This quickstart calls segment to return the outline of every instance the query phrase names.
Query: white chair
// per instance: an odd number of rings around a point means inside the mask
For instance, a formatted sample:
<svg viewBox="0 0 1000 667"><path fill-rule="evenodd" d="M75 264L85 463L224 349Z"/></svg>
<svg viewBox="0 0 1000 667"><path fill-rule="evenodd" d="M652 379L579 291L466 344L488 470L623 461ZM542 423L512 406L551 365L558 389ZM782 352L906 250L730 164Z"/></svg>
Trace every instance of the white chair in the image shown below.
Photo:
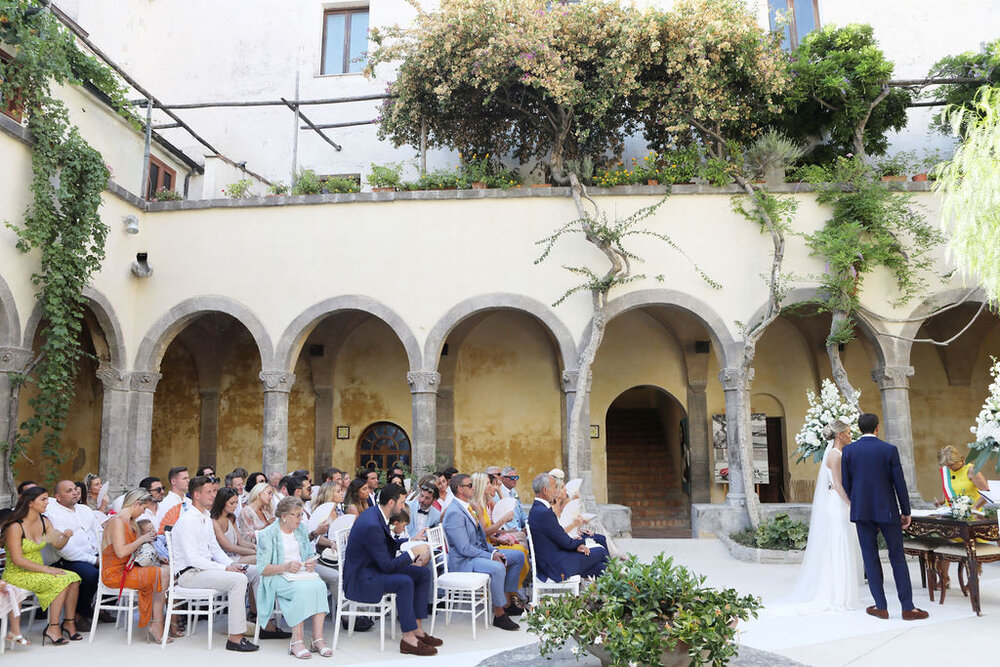
<svg viewBox="0 0 1000 667"><path fill-rule="evenodd" d="M344 616L349 618L348 637L353 634L355 618L359 616L378 617L380 628L380 650L384 652L385 648L385 626L386 616L390 617L390 638L394 640L396 619L395 608L395 593L385 593L378 603L364 603L349 600L344 591L344 571L346 559L348 538L351 529L336 531L335 536L339 558L339 576L334 627L333 650L337 648L341 626L341 620Z"/></svg>
<svg viewBox="0 0 1000 667"><path fill-rule="evenodd" d="M470 611L473 641L476 639L476 619L482 614L485 630L489 627L490 606L489 601L489 589L490 577L487 573L465 572L448 572L448 558L443 527L437 526L426 530L434 561L434 584L435 597L432 612L430 634L433 635L439 603L444 603L444 610L446 614L446 625L450 625L452 612L457 611Z"/></svg>
<svg viewBox="0 0 1000 667"><path fill-rule="evenodd" d="M35 619L35 612L41 607L37 597L34 593L30 593L22 602L20 610L21 620L26 622L26 626L22 628L22 635L27 637L30 633ZM0 656L5 652L7 641L8 622L6 613L0 616ZM6 552L0 547L0 575L2 575L6 562Z"/></svg>
<svg viewBox="0 0 1000 667"><path fill-rule="evenodd" d="M215 616L228 609L228 597L226 593L211 588L186 588L176 584L175 560L172 549L171 532L165 532L169 559L169 580L167 596L166 615L161 643L161 648L165 648L169 634L171 615L183 615L187 617L187 637L194 632L195 618L199 616L206 616L208 624L208 649L211 650L214 631L213 624ZM187 603L187 609L178 610L177 606Z"/></svg>
<svg viewBox="0 0 1000 667"><path fill-rule="evenodd" d="M526 531L531 559L532 581L532 595L531 602L532 606L537 605L540 598L546 595L555 596L567 593L579 595L581 580L580 575L573 575L564 581L556 582L545 579L539 574L536 562L535 552L530 525L526 524Z"/></svg>
<svg viewBox="0 0 1000 667"><path fill-rule="evenodd" d="M127 631L127 645L131 644L132 639L134 611L138 608L138 590L123 587L120 594L118 588L111 588L103 584L103 551L99 549L98 558L99 571L94 609L88 643L92 643L95 636L101 611L117 611L115 627L119 628L124 613Z"/></svg>

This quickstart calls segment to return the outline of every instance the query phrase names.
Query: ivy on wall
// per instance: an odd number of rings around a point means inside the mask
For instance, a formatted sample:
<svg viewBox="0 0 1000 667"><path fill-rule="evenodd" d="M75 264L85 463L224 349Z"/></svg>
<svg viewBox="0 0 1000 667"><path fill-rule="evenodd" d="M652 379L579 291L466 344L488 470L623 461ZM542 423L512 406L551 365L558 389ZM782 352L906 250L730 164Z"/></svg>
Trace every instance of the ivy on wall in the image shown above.
<svg viewBox="0 0 1000 667"><path fill-rule="evenodd" d="M31 277L46 325L36 364L37 394L30 402L32 414L20 427L13 441L0 443L4 453L12 463L35 435L43 434L44 478L53 480L67 455L59 443L74 395L74 381L79 360L85 354L80 343L85 302L81 292L104 259L107 228L98 212L110 174L100 153L87 143L70 121L66 105L53 94L52 85L90 83L109 96L121 114L128 107L124 91L110 69L79 48L73 36L49 10L24 0L0 0L0 39L14 54L11 62L0 62L0 90L5 100L19 100L32 141L32 198L21 225L4 221L18 235L17 248L25 253L38 253L38 270ZM29 381L25 374L13 377L15 384Z"/></svg>

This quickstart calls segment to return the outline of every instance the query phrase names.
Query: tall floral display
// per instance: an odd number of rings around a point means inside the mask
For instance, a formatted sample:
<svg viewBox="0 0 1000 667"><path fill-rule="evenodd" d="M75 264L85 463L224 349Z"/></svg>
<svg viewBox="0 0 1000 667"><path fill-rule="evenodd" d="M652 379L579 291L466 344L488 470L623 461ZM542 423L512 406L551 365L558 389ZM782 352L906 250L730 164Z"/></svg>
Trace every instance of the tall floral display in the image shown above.
<svg viewBox="0 0 1000 667"><path fill-rule="evenodd" d="M860 412L857 407L844 401L840 392L830 379L823 379L819 398L811 389L806 393L810 407L806 414L805 422L802 428L794 438L798 446L794 453L798 455L797 464L810 457L817 463L822 459L827 443L822 434L824 428L837 418L851 426L852 440L860 436L857 423Z"/></svg>
<svg viewBox="0 0 1000 667"><path fill-rule="evenodd" d="M989 387L989 393L976 419L976 425L969 429L975 436L977 440L969 445L970 451L966 462L972 462L976 471L980 471L990 459L996 459L996 471L1000 473L1000 360L990 357L993 361L990 371L993 381Z"/></svg>

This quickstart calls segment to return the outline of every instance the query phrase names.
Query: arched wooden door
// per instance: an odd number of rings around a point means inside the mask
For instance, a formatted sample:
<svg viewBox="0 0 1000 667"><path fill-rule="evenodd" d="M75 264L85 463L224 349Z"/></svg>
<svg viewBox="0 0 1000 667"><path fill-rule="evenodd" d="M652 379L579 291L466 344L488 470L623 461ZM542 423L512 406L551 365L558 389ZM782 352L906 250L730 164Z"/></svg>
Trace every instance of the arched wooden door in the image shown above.
<svg viewBox="0 0 1000 667"><path fill-rule="evenodd" d="M383 421L371 424L363 432L358 441L357 458L357 464L359 468L387 470L398 461L410 465L411 444L408 436L403 429L394 423Z"/></svg>

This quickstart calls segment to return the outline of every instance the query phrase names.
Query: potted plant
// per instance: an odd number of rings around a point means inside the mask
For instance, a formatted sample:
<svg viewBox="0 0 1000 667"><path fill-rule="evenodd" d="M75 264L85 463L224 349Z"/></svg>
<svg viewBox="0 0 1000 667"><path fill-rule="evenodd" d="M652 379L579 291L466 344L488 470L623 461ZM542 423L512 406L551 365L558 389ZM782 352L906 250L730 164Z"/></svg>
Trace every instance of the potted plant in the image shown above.
<svg viewBox="0 0 1000 667"><path fill-rule="evenodd" d="M910 152L903 151L891 156L884 157L876 163L875 168L882 181L889 182L905 182L907 178L906 174L912 170L912 166L914 162L914 155Z"/></svg>
<svg viewBox="0 0 1000 667"><path fill-rule="evenodd" d="M756 177L763 177L765 183L770 187L785 183L785 170L804 154L804 148L778 131L771 129L758 138L746 151L746 161Z"/></svg>
<svg viewBox="0 0 1000 667"><path fill-rule="evenodd" d="M925 182L929 180L935 180L934 169L942 160L940 151L931 149L919 163L919 168L922 170L912 176L912 180L916 182Z"/></svg>
<svg viewBox="0 0 1000 667"><path fill-rule="evenodd" d="M661 554L648 564L640 563L633 554L626 560L614 560L595 582L578 596L545 597L528 615L528 630L540 637L540 650L543 657L559 649L572 636L601 660L602 664L679 665L712 663L723 664L737 653L734 639L736 622L756 616L762 605L758 597L741 595L734 589L715 589L704 586L705 577L693 573Z"/></svg>
<svg viewBox="0 0 1000 667"><path fill-rule="evenodd" d="M309 169L305 169L298 172L292 186L292 195L314 195L322 193L323 186L319 178L313 170Z"/></svg>
<svg viewBox="0 0 1000 667"><path fill-rule="evenodd" d="M156 201L178 201L183 200L183 196L179 191L164 188L160 188L154 193L153 198Z"/></svg>
<svg viewBox="0 0 1000 667"><path fill-rule="evenodd" d="M461 165L461 171L466 181L471 184L472 189L487 189L487 182L493 171L490 162L490 155L488 152L483 158L475 154Z"/></svg>
<svg viewBox="0 0 1000 667"><path fill-rule="evenodd" d="M244 178L227 185L222 191L225 195L233 199L243 199L252 196L250 190L252 186L252 182L249 178Z"/></svg>
<svg viewBox="0 0 1000 667"><path fill-rule="evenodd" d="M289 192L289 186L281 181L272 182L268 187L266 196L269 197L286 196Z"/></svg>
<svg viewBox="0 0 1000 667"><path fill-rule="evenodd" d="M323 181L323 190L330 193L357 193L360 189L359 184L351 178L339 177L329 177Z"/></svg>
<svg viewBox="0 0 1000 667"><path fill-rule="evenodd" d="M366 179L367 183L372 186L373 192L393 192L401 184L402 165L397 163L388 163L384 165L371 164L371 172Z"/></svg>

